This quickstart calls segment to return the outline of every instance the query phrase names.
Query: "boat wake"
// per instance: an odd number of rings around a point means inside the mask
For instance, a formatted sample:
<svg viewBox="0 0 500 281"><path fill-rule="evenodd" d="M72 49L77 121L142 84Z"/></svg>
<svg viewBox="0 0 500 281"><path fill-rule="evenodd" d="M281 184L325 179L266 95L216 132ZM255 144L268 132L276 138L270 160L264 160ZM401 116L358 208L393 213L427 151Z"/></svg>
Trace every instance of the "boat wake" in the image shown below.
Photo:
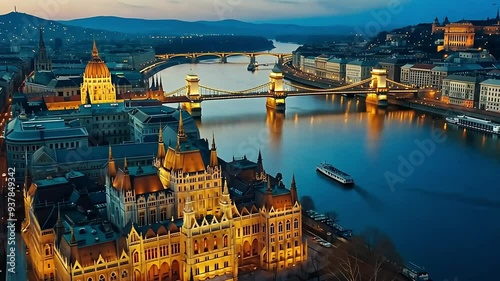
<svg viewBox="0 0 500 281"><path fill-rule="evenodd" d="M471 197L460 193L429 190L418 188L406 188L406 190L413 192L417 192L428 195L453 201L460 203L474 206L485 207L495 208L500 209L500 201L493 200L484 198L475 197Z"/></svg>

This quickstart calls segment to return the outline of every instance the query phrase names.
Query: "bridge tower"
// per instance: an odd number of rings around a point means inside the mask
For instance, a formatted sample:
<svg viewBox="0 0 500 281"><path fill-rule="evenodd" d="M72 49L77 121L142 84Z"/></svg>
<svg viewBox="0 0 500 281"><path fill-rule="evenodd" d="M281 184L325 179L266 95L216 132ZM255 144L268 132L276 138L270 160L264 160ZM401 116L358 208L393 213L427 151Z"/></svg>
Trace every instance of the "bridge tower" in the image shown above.
<svg viewBox="0 0 500 281"><path fill-rule="evenodd" d="M284 55L282 54L278 54L278 62L277 60L278 65L282 65L284 61L284 57L283 59Z"/></svg>
<svg viewBox="0 0 500 281"><path fill-rule="evenodd" d="M197 117L201 117L201 97L199 89L199 79L197 75L193 74L188 74L185 79L187 88L186 91L186 95L191 101L183 103L184 109L190 113L193 118Z"/></svg>
<svg viewBox="0 0 500 281"><path fill-rule="evenodd" d="M266 107L279 111L285 111L285 102L286 94L283 87L284 77L277 63L269 74L270 79L269 90L270 97L268 97L266 103Z"/></svg>
<svg viewBox="0 0 500 281"><path fill-rule="evenodd" d="M250 64L253 65L256 63L256 58L255 53L254 55L253 53L249 55L250 59Z"/></svg>
<svg viewBox="0 0 500 281"><path fill-rule="evenodd" d="M379 106L388 106L387 95L388 90L387 85L387 70L383 68L379 63L371 70L372 80L369 88L376 92L367 93L367 97L366 100L367 102L375 104Z"/></svg>
<svg viewBox="0 0 500 281"><path fill-rule="evenodd" d="M223 53L222 53L219 60L220 63L227 63L227 55Z"/></svg>

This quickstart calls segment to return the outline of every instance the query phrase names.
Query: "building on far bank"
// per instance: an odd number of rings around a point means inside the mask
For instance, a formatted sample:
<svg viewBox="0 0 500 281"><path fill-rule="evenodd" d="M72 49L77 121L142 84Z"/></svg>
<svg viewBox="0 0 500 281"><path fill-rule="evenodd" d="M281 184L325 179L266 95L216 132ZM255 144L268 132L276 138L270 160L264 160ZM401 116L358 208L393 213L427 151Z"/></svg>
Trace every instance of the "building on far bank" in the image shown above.
<svg viewBox="0 0 500 281"><path fill-rule="evenodd" d="M484 78L472 76L454 75L448 75L443 79L441 91L441 99L444 103L456 105L469 108L479 108L480 84L484 79Z"/></svg>
<svg viewBox="0 0 500 281"><path fill-rule="evenodd" d="M353 60L355 61L351 61L346 64L346 83L350 84L359 82L366 79L371 77L371 72L377 63L376 61L369 61Z"/></svg>
<svg viewBox="0 0 500 281"><path fill-rule="evenodd" d="M326 65L326 78L327 78L343 83L345 82L346 74L346 65L348 62L348 60L341 58L331 58L327 60Z"/></svg>
<svg viewBox="0 0 500 281"><path fill-rule="evenodd" d="M500 112L500 80L494 79L488 79L480 83L480 89L479 108L483 110L491 111L496 112Z"/></svg>

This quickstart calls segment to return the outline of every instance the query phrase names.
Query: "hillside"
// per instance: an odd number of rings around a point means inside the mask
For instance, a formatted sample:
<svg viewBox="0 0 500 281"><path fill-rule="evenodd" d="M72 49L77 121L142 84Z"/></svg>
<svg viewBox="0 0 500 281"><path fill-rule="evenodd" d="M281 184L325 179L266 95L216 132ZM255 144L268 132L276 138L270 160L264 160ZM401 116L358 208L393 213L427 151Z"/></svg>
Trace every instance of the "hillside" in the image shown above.
<svg viewBox="0 0 500 281"><path fill-rule="evenodd" d="M274 38L279 35L296 35L305 34L312 35L316 34L321 35L339 35L352 33L353 28L346 26L303 26L287 24L257 24L244 22L236 20L204 21L189 22L185 21L167 19L163 20L151 20L103 16L86 18L65 21L61 21L61 23L72 26L88 28L103 28L109 31L144 35L146 34L160 36L187 35L206 35L210 34L229 35L239 35L262 36L269 38Z"/></svg>
<svg viewBox="0 0 500 281"><path fill-rule="evenodd" d="M71 43L95 39L98 40L105 40L128 39L137 38L138 36L119 32L102 30L96 29L66 25L57 21L47 20L24 13L12 12L0 16L0 43L16 42L22 44L38 42L39 36L39 26L44 27L45 38L59 38L67 43Z"/></svg>

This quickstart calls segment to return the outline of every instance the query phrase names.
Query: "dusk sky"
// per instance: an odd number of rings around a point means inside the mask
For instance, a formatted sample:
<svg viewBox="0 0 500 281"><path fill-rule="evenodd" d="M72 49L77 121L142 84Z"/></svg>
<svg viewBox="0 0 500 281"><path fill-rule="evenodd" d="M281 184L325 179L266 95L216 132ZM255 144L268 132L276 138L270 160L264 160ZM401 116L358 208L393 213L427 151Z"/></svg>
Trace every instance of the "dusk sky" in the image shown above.
<svg viewBox="0 0 500 281"><path fill-rule="evenodd" d="M387 25L399 25L412 24L420 22L430 22L437 16L442 20L447 14L451 21L464 19L484 19L488 17L494 17L500 0L403 0L251 0L110 0L0 0L0 14L11 12L16 5L18 12L28 13L48 19L70 19L103 15L151 19L177 19L190 21L205 20L235 19L252 22L270 22L293 23L305 25L321 25L336 24L357 25L370 21L377 20L372 11L390 13L390 21ZM394 6L396 9L389 9L388 6Z"/></svg>

